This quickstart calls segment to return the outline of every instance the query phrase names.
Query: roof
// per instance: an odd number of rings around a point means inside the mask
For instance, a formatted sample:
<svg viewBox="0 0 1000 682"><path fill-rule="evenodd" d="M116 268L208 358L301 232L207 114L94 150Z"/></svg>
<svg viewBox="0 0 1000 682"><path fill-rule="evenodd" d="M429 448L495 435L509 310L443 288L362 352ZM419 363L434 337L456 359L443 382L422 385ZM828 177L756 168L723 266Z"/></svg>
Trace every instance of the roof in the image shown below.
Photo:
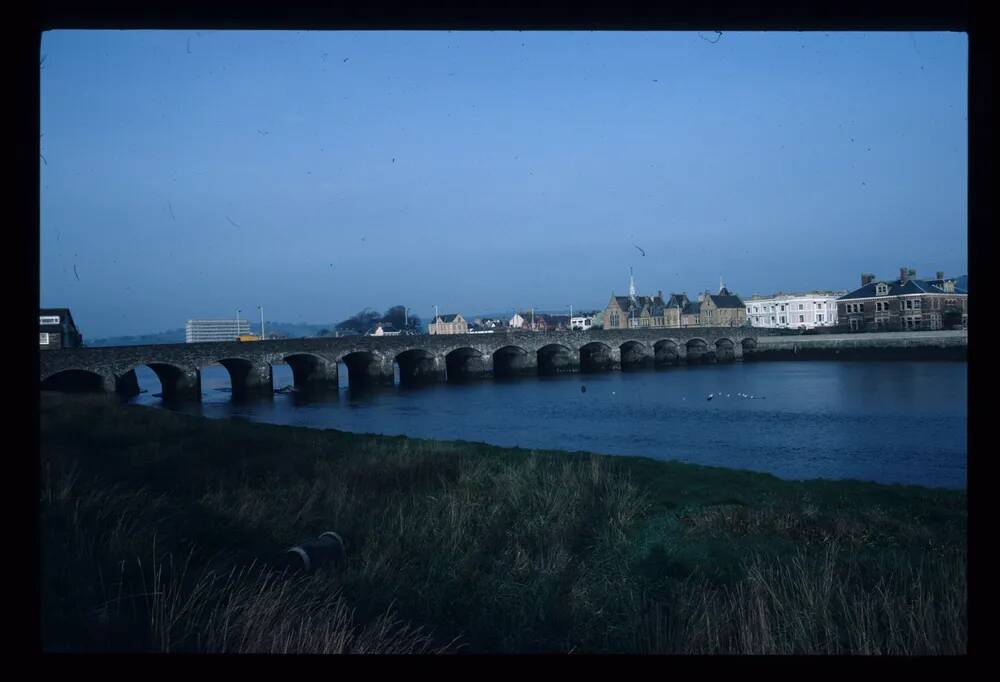
<svg viewBox="0 0 1000 682"><path fill-rule="evenodd" d="M897 279L892 281L880 280L875 280L839 298L838 300L877 298L876 289L877 285L883 283L888 285L888 291L887 296L909 295L926 293L933 294L948 294L942 287L945 280L920 280L911 278L904 283ZM956 285L954 293L968 295L967 290L961 288Z"/></svg>
<svg viewBox="0 0 1000 682"><path fill-rule="evenodd" d="M709 294L706 298L710 298L717 308L743 308L744 304L738 296L727 294L717 295L713 295ZM727 291L724 288L723 291Z"/></svg>
<svg viewBox="0 0 1000 682"><path fill-rule="evenodd" d="M697 301L688 301L688 303L683 307L682 312L684 314L700 314L701 303Z"/></svg>
<svg viewBox="0 0 1000 682"><path fill-rule="evenodd" d="M682 308L689 302L686 294L671 294L668 301L666 304L666 308Z"/></svg>
<svg viewBox="0 0 1000 682"><path fill-rule="evenodd" d="M71 325L75 328L75 323L73 320L70 310L67 308L39 308L39 316L61 316L59 317L68 319ZM50 326L49 324L44 326Z"/></svg>
<svg viewBox="0 0 1000 682"><path fill-rule="evenodd" d="M755 294L746 300L756 302L766 300L791 299L794 298L815 298L830 297L839 298L849 292L843 290L837 291L815 290L804 292L779 292L772 294L763 295L759 294Z"/></svg>
<svg viewBox="0 0 1000 682"><path fill-rule="evenodd" d="M436 318L436 322L438 320L445 323L450 323L455 321L460 314L447 314L445 315L440 315Z"/></svg>

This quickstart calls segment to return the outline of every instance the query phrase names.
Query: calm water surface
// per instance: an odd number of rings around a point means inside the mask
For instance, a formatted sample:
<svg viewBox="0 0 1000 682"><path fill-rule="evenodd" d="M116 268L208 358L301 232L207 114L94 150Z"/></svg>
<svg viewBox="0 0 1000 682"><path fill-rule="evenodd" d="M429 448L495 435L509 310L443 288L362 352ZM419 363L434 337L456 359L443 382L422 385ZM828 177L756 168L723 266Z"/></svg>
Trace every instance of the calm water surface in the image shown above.
<svg viewBox="0 0 1000 682"><path fill-rule="evenodd" d="M203 402L168 407L213 418L237 417L278 424L428 438L481 441L499 445L643 456L766 472L786 479L852 479L953 488L966 487L967 429L966 394L968 364L961 362L835 362L803 361L720 364L652 371L570 375L410 387L394 387L360 392L347 389L347 369L341 364L341 390L321 400L306 402L288 393L238 405L230 399L228 374L220 365L202 370ZM152 371L143 366L136 371L143 390L132 402L161 406L159 382ZM293 383L289 366L274 366L274 385L279 388Z"/></svg>

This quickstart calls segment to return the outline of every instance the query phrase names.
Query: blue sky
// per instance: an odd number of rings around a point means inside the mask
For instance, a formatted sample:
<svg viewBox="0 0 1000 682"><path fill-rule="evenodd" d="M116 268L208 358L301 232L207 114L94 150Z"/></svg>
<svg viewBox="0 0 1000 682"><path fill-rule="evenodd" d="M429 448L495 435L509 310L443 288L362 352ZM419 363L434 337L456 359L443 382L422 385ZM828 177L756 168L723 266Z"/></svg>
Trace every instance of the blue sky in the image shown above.
<svg viewBox="0 0 1000 682"><path fill-rule="evenodd" d="M959 33L461 32L56 31L44 33L41 48L41 306L69 307L86 338L180 328L189 317L231 317L239 307L254 320L259 303L271 320L323 322L341 320L362 308L404 304L423 317L442 312L603 307L612 291L626 293L630 265L641 293L716 289L720 278L743 296L780 290L855 288L863 271L890 278L905 264L924 275L967 272L967 36Z"/></svg>

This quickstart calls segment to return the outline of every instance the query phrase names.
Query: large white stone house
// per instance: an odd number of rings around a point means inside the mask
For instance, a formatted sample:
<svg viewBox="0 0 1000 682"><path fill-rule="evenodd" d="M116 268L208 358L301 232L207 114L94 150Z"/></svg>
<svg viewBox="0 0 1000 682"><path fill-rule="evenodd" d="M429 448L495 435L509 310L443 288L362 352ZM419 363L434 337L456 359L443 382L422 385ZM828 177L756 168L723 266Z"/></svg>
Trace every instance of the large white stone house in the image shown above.
<svg viewBox="0 0 1000 682"><path fill-rule="evenodd" d="M814 291L803 293L780 293L769 296L754 295L745 302L747 317L752 327L795 329L810 329L836 326L838 322L837 300L847 292Z"/></svg>

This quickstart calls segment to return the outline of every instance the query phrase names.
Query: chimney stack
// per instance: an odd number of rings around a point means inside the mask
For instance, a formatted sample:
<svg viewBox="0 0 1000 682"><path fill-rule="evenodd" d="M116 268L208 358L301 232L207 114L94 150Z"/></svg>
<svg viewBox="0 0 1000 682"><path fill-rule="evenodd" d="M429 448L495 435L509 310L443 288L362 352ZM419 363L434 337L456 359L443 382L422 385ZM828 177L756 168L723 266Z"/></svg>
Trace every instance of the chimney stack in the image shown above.
<svg viewBox="0 0 1000 682"><path fill-rule="evenodd" d="M936 274L936 279L939 280L943 280L944 278L944 272L942 271L937 271Z"/></svg>
<svg viewBox="0 0 1000 682"><path fill-rule="evenodd" d="M663 299L663 292L662 290L658 290L657 295L659 299Z"/></svg>
<svg viewBox="0 0 1000 682"><path fill-rule="evenodd" d="M870 273L862 273L861 278L861 286L865 286L875 280L875 275Z"/></svg>
<svg viewBox="0 0 1000 682"><path fill-rule="evenodd" d="M900 283L905 284L909 279L913 271L906 267L900 267Z"/></svg>

